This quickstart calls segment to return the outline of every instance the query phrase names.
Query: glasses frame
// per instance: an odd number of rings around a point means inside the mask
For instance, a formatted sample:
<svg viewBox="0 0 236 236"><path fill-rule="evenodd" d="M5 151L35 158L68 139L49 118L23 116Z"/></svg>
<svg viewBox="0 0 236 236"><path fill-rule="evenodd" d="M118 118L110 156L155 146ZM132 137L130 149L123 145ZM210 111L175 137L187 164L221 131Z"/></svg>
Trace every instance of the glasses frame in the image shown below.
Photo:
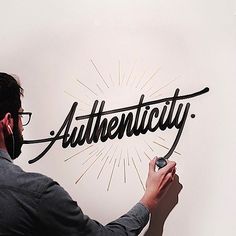
<svg viewBox="0 0 236 236"><path fill-rule="evenodd" d="M22 122L22 126L25 126L29 124L31 119L32 113L33 112L18 112L18 115L23 116L23 115L27 115L29 118L28 117L28 122L24 124Z"/></svg>

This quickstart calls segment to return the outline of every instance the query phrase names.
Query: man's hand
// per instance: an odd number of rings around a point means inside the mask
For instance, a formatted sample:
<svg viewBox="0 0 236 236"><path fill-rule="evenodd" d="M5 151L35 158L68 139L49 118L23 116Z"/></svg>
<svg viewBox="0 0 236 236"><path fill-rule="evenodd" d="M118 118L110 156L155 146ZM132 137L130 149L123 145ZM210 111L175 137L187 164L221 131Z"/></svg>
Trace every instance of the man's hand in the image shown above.
<svg viewBox="0 0 236 236"><path fill-rule="evenodd" d="M156 207L161 199L165 194L168 190L174 178L175 173L175 169L176 163L172 161L168 161L167 165L157 171L155 171L155 166L156 158L155 158L149 162L149 170L148 177L146 183L146 190L140 202L144 205L152 212Z"/></svg>

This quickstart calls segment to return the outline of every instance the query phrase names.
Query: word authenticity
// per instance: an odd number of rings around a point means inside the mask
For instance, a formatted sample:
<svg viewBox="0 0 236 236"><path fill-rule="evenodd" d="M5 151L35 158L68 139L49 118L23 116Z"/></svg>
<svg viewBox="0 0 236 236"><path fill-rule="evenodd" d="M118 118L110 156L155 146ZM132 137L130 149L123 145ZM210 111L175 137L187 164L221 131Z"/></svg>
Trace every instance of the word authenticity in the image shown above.
<svg viewBox="0 0 236 236"><path fill-rule="evenodd" d="M50 132L51 138L24 141L25 143L30 144L36 143L49 142L48 146L35 158L29 161L29 163L34 163L43 157L51 148L56 141L62 139L62 148L81 146L86 143L88 144L95 143L99 141L105 142L109 139L121 139L126 135L127 137L136 136L150 132L154 132L159 129L163 131L165 130L174 128L178 130L174 141L171 147L163 158L168 159L174 151L179 141L189 114L190 104L189 102L183 103L181 101L199 96L209 91L207 87L202 90L191 94L179 96L179 89L176 89L173 96L152 101L144 102L144 95L141 96L137 105L106 111L104 111L105 107L105 101L101 102L98 108L99 100L95 100L89 115L79 116L75 116L78 105L78 103L74 102L68 114L59 130L55 133L54 129ZM81 124L78 126L72 127L73 120L77 122L81 120L87 120L86 124ZM195 118L195 114L191 114L191 118ZM108 120L107 116L113 114ZM118 112L121 116L117 116Z"/></svg>

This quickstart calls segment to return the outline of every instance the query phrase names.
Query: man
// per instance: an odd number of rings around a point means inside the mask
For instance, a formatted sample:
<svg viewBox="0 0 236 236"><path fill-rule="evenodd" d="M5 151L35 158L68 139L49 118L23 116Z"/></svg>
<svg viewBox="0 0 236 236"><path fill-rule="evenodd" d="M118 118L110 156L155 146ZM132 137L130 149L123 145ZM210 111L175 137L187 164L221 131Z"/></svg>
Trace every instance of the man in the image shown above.
<svg viewBox="0 0 236 236"><path fill-rule="evenodd" d="M30 117L30 113L23 112L21 105L21 97L23 94L23 90L16 80L10 75L5 73L0 73L0 235L12 236L25 235L35 236L40 235L45 236L49 235L64 236L87 235L138 235L149 220L149 216L150 212L154 211L160 200L168 190L175 174L175 162L170 162L162 169L155 171L155 158L149 163L149 171L146 186L146 190L141 200L127 213L119 218L104 226L85 215L75 201L73 201L67 192L53 180L41 174L31 173L24 172L21 168L13 164L12 160L16 158L20 155L23 138L22 134L24 125L22 117L26 115Z"/></svg>

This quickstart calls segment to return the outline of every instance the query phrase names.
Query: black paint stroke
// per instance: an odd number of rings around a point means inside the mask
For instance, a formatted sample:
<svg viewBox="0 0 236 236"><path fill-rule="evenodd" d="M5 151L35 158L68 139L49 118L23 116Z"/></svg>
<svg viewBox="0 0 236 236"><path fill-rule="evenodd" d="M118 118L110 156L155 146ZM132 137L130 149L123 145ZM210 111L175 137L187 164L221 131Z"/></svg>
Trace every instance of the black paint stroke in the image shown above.
<svg viewBox="0 0 236 236"><path fill-rule="evenodd" d="M33 144L37 143L50 142L46 148L36 157L28 162L31 164L39 160L49 151L56 141L62 139L62 147L66 148L70 145L71 147L82 146L85 142L89 144L96 143L100 140L104 143L108 139L116 139L114 138L122 139L125 133L128 138L130 136L144 134L149 131L154 132L158 129L162 130L176 128L178 131L172 146L164 157L167 159L172 155L181 137L190 108L190 103L182 104L181 102L176 109L176 101L188 99L204 94L210 90L207 87L195 93L179 96L178 95L180 90L176 89L173 97L169 97L143 103L144 95L141 95L139 102L137 105L111 110L103 111L105 105L105 101L101 102L98 112L96 112L98 105L98 100L95 100L90 114L88 115L74 117L78 103L74 102L65 120L55 136L54 136L55 132L51 130L50 134L55 137L35 140L27 140L23 142L26 144ZM70 131L73 118L78 121L81 120L88 119L86 127L82 124L79 128L75 127ZM106 118L102 118L102 116L128 111L136 109L136 114L129 112L128 114L122 113L120 118L114 116L109 120ZM159 104L161 103L165 103L161 110L156 107L150 110L151 105ZM153 127L153 119L158 117L158 121ZM146 107L141 116L141 107ZM167 114L167 109L170 104L170 108Z"/></svg>

